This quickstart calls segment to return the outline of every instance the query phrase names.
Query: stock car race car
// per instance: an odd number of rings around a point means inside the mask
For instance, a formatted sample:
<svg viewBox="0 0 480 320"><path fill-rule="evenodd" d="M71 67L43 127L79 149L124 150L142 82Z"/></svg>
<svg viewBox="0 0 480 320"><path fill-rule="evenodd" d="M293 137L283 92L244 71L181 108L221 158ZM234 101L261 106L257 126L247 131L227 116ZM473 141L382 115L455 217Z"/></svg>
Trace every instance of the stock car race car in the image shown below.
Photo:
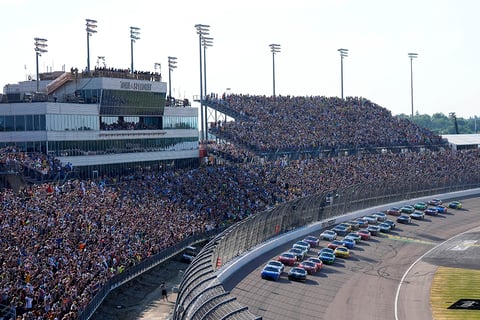
<svg viewBox="0 0 480 320"><path fill-rule="evenodd" d="M348 248L344 247L339 247L335 249L334 253L336 257L345 258L349 258L350 256L350 252Z"/></svg>
<svg viewBox="0 0 480 320"><path fill-rule="evenodd" d="M261 278L264 279L272 280L276 281L280 278L281 274L280 270L277 268L273 266L267 266L269 265L265 266L261 272Z"/></svg>
<svg viewBox="0 0 480 320"><path fill-rule="evenodd" d="M428 207L427 203L423 202L418 202L414 204L414 208L417 210L422 210L422 211L426 209Z"/></svg>
<svg viewBox="0 0 480 320"><path fill-rule="evenodd" d="M442 204L442 200L437 198L435 198L430 200L429 199L428 204L433 206L437 206Z"/></svg>
<svg viewBox="0 0 480 320"><path fill-rule="evenodd" d="M434 207L430 207L423 211L427 215L433 216L437 216L438 214L438 210Z"/></svg>
<svg viewBox="0 0 480 320"><path fill-rule="evenodd" d="M319 242L320 242L318 238L312 235L309 235L302 240L310 245L310 247L315 247L319 246Z"/></svg>
<svg viewBox="0 0 480 320"><path fill-rule="evenodd" d="M320 234L320 239L329 240L327 241L332 241L336 239L337 237L337 233L335 231L331 230L326 230Z"/></svg>
<svg viewBox="0 0 480 320"><path fill-rule="evenodd" d="M448 207L454 209L461 209L462 207L462 203L459 201L451 201L450 203L449 201Z"/></svg>
<svg viewBox="0 0 480 320"><path fill-rule="evenodd" d="M410 214L414 212L415 210L415 208L414 207L410 205L407 205L400 208L401 213L405 213Z"/></svg>
<svg viewBox="0 0 480 320"><path fill-rule="evenodd" d="M411 217L407 215L403 215L403 214L397 218L397 222L399 223L406 224L410 224L411 222Z"/></svg>
<svg viewBox="0 0 480 320"><path fill-rule="evenodd" d="M389 215L397 216L401 215L401 213L400 208L396 207L392 207L388 209L387 209L386 213Z"/></svg>
<svg viewBox="0 0 480 320"><path fill-rule="evenodd" d="M371 237L371 233L366 229L360 229L358 232L358 233L360 236L362 240L369 240Z"/></svg>
<svg viewBox="0 0 480 320"><path fill-rule="evenodd" d="M416 211L418 210L414 211L411 215L410 213L410 217L413 219L419 220L423 220L425 219L425 215L424 212L420 211Z"/></svg>
<svg viewBox="0 0 480 320"><path fill-rule="evenodd" d="M317 264L311 261L306 261L308 260L301 262L298 267L302 268L306 270L308 274L313 274L317 272L318 271Z"/></svg>
<svg viewBox="0 0 480 320"><path fill-rule="evenodd" d="M285 252L278 256L277 260L281 262L285 265L289 266L293 266L297 261L297 256L294 254L289 252Z"/></svg>
<svg viewBox="0 0 480 320"><path fill-rule="evenodd" d="M305 269L298 267L294 267L292 268L291 268L288 274L288 278L289 280L300 281L306 281L307 277L307 272Z"/></svg>
<svg viewBox="0 0 480 320"><path fill-rule="evenodd" d="M438 212L439 213L446 213L448 212L448 208L446 206L442 205L438 205L434 207Z"/></svg>
<svg viewBox="0 0 480 320"><path fill-rule="evenodd" d="M318 258L325 264L334 264L335 260L335 256L333 253L327 252L323 252L319 254Z"/></svg>

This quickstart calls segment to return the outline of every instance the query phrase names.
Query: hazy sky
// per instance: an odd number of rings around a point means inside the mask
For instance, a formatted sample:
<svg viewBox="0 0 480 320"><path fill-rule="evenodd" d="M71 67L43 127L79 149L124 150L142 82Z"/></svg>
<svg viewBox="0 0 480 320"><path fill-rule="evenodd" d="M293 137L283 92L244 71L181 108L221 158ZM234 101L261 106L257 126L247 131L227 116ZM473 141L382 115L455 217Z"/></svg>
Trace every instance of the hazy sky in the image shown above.
<svg viewBox="0 0 480 320"><path fill-rule="evenodd" d="M339 48L349 48L349 54L344 60L344 95L365 97L397 114L411 114L410 65L409 52L419 53L413 62L414 111L424 114L456 112L459 117L480 116L479 59L480 1L476 0L262 0L223 1L217 0L134 1L112 0L0 0L0 37L2 41L0 65L0 87L35 76L36 67L33 37L48 38L48 52L41 56L39 62L40 71L69 69L76 66L79 70L86 68L87 62L86 18L98 20L97 33L90 38L91 69L97 64L97 56L104 56L107 67L130 68L130 26L140 27L140 39L134 45L134 69L153 72L155 63L160 63L164 81L168 82L167 56L176 56L178 68L172 72L172 94L177 97L192 99L194 95L199 95L199 41L194 24L210 24L210 36L214 38L212 47L207 48L207 91L221 94L229 88L232 93L272 96L273 91L271 43L281 44L281 52L275 55L276 95L312 95L341 96Z"/></svg>

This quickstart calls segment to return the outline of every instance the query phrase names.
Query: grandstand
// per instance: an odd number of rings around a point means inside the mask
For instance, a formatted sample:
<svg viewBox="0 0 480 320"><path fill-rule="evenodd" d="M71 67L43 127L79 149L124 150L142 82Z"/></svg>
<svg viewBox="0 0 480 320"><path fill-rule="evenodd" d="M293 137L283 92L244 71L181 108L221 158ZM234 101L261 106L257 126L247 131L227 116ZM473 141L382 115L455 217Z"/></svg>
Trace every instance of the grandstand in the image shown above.
<svg viewBox="0 0 480 320"><path fill-rule="evenodd" d="M388 111L363 98L289 97L278 97L274 100L268 97L232 95L221 101L203 101L212 109L217 102L230 117L241 116L233 122L216 122L209 132L217 137L207 145L211 161L198 165L198 148L193 148L190 159L197 160L192 166L123 171L106 169L102 175L89 175L20 186L18 191L3 189L1 203L4 220L0 230L4 236L4 250L0 255L5 275L0 281L0 288L4 293L1 304L14 306L17 313L25 318L34 315L64 319L87 319L109 291L125 282L140 270L148 270L152 259L160 260L173 255L189 245L189 238L207 233L215 235L230 226L283 204L286 209L308 196L327 194L357 185L382 182L378 189L392 179L396 181L413 181L419 177L434 176L440 182L445 175L462 178L466 168L478 168L480 163L479 150L454 151L449 149L442 138L409 122L393 118ZM166 161L167 153L153 150L152 144L140 146L148 150L123 154L101 155L62 155L59 148L52 153L45 152L52 145L44 142L24 143L27 132L17 134L18 149L9 141L1 151L3 165L18 164L49 171L57 158L63 161L78 160L72 167L85 165L87 173L95 166L83 161L89 156L99 161L116 157L117 163L101 162L105 165L121 164L122 158L144 160L147 153L160 156L151 161ZM166 128L136 129L142 121L125 121L127 108L117 101L115 110L110 103L89 103L91 90L77 96L82 102L70 103L80 109L85 105L97 130L76 130L75 137L83 131L92 139L116 140L121 137L133 144L129 135L137 137L140 130L145 143L152 139L157 139ZM183 107L164 107L164 113L150 107L151 100L138 110L150 114L146 117L161 118L163 127L169 118L182 129L171 129L178 140L194 138L183 124L190 112ZM63 101L38 101L39 110L45 111L45 119L56 114L47 112ZM17 113L38 102L10 102L6 106ZM117 79L101 80L86 76L87 83L103 83L106 91ZM65 130L49 133L46 129L46 136L71 137ZM138 92L127 90L115 97L135 98ZM175 153L176 148L188 148L189 143L178 143L165 149ZM113 114L117 121L101 124L100 117ZM106 114L92 113L92 105L99 106ZM231 308L245 309L227 298ZM293 227L301 226L303 219L293 219ZM105 94L106 100L114 101L113 95ZM33 298L32 306L26 303L26 297ZM198 129L194 129L196 142L198 147ZM129 89L138 81L130 79ZM159 85L148 79L152 88ZM146 88L147 82L141 82L140 88Z"/></svg>
<svg viewBox="0 0 480 320"><path fill-rule="evenodd" d="M348 97L344 100L334 97L279 97L271 98L262 96L230 95L224 100L207 99L205 103L209 107L220 110L236 120L227 122L216 122L209 130L217 138L242 147L262 157L267 157L271 160L277 157L309 157L345 155L361 153L398 152L425 150L437 150L446 146L445 142L440 136L436 135L408 120L392 116L390 111L364 98L356 97Z"/></svg>
<svg viewBox="0 0 480 320"><path fill-rule="evenodd" d="M96 68L91 72L79 72L77 68L66 72L60 71L40 74L38 93L35 81L26 81L5 85L0 103L0 147L15 147L18 151L42 154L58 159L62 165L68 165L75 168L76 174L84 178L95 178L106 174L110 176L127 174L137 170L160 170L175 166L196 165L199 157L198 136L198 109L192 107L184 100L172 104L166 100L166 83L161 81L161 74L109 68ZM50 180L41 176L42 180Z"/></svg>

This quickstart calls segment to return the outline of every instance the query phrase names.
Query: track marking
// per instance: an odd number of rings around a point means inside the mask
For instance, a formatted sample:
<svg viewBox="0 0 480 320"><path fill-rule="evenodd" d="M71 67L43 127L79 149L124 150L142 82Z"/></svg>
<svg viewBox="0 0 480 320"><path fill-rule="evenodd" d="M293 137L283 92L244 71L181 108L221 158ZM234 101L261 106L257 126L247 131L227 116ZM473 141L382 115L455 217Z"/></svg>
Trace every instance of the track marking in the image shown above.
<svg viewBox="0 0 480 320"><path fill-rule="evenodd" d="M452 237L444 241L432 248L422 255L416 260L410 266L405 272L402 277L397 288L396 294L395 297L394 310L395 316L395 320L399 320L398 313L398 302L401 288L408 274L414 266L424 258L424 257L437 248L451 240L461 236L474 230L478 229L478 225L477 227L471 229L463 232Z"/></svg>
<svg viewBox="0 0 480 320"><path fill-rule="evenodd" d="M430 245L434 245L437 243L433 242L427 241L413 238L409 237L398 236L394 235L387 235L386 238L397 241L401 241L405 242L414 243L425 244Z"/></svg>
<svg viewBox="0 0 480 320"><path fill-rule="evenodd" d="M474 244L477 243L477 240L464 240L459 243L455 245L448 249L448 250L455 251L464 251L473 246L480 246Z"/></svg>

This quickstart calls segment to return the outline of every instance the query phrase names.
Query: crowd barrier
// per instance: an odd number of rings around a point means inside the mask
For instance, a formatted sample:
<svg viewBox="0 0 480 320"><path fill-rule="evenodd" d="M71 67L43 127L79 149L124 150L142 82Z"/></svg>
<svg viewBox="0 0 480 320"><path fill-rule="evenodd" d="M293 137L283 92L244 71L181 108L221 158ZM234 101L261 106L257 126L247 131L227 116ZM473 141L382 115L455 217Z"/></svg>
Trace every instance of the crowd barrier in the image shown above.
<svg viewBox="0 0 480 320"><path fill-rule="evenodd" d="M223 267L263 243L275 237L319 221L324 221L325 227L336 222L335 218L354 211L426 196L472 189L480 187L480 172L477 167L460 171L445 173L405 176L398 178L354 185L338 190L326 190L315 195L302 198L280 205L249 217L225 230L208 243L187 269L180 285L173 314L173 320L221 319L258 320L262 318L251 313L246 306L241 305L229 292L225 291L219 278Z"/></svg>
<svg viewBox="0 0 480 320"><path fill-rule="evenodd" d="M90 318L108 295L113 290L146 272L177 255L189 246L191 246L197 243L207 241L223 230L216 229L204 233L193 235L176 244L176 245L163 250L149 258L144 260L133 266L128 268L123 272L109 279L102 287L89 304L78 317L78 320L86 320Z"/></svg>

